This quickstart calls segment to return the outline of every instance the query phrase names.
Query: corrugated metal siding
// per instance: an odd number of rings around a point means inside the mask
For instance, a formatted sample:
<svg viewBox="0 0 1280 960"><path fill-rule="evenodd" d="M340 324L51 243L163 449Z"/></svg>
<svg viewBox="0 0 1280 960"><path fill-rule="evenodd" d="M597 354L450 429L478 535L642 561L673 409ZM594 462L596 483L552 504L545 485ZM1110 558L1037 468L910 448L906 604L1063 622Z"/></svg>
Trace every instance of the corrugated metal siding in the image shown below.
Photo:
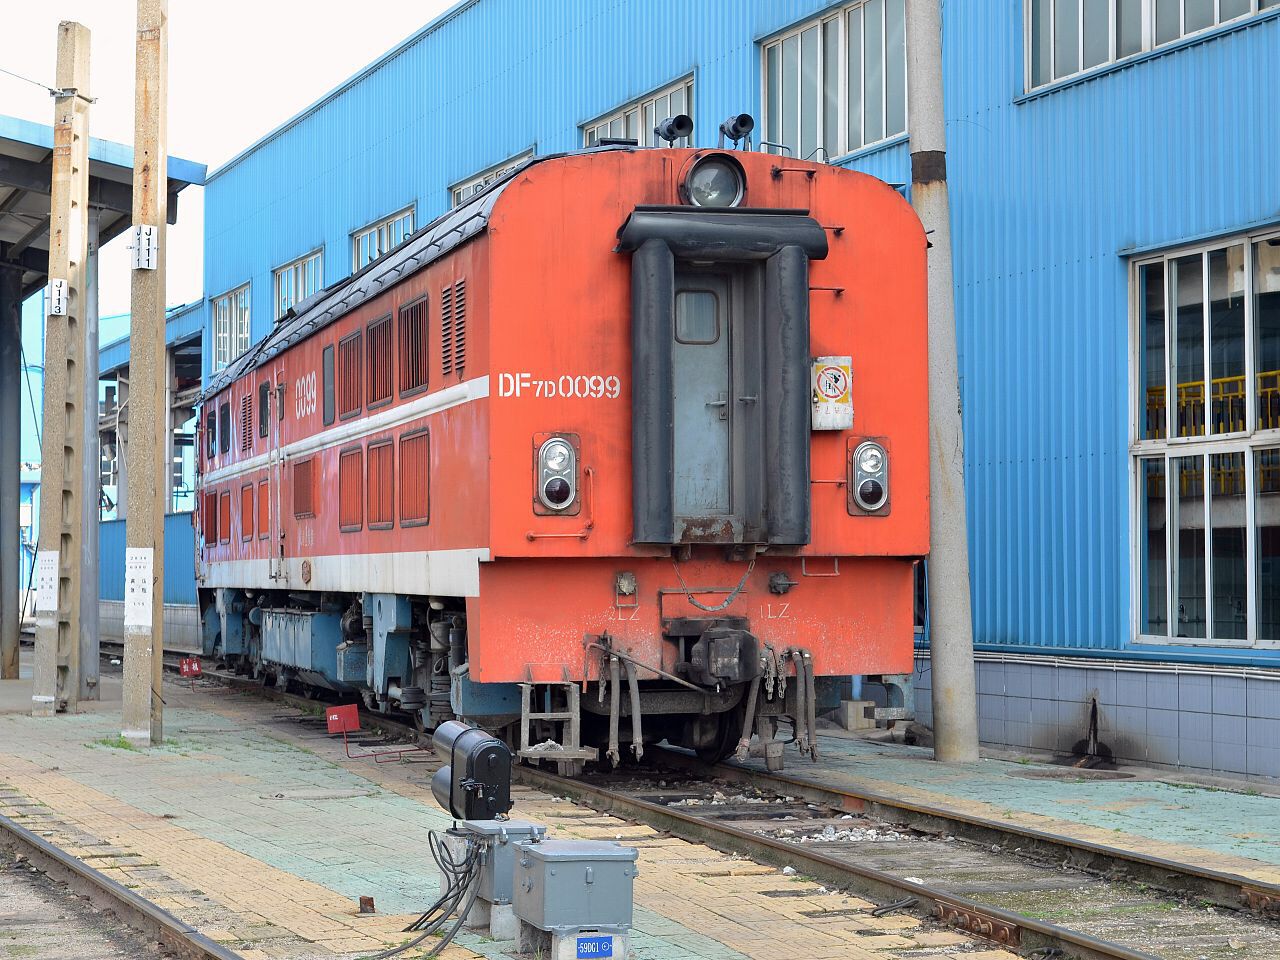
<svg viewBox="0 0 1280 960"><path fill-rule="evenodd" d="M165 515L165 557L164 604L197 604L197 597L194 576L194 533L189 512ZM124 601L126 520L110 520L99 523L99 597L105 601Z"/></svg>
<svg viewBox="0 0 1280 960"><path fill-rule="evenodd" d="M1128 316L1127 261L1121 249L1177 244L1191 237L1236 229L1280 213L1280 181L1274 176L1275 146L1280 140L1280 92L1270 78L1280 47L1280 20L1268 18L1035 97L1023 100L1022 18L1010 15L1008 2L979 0L945 19L945 62L954 258L965 421L975 639L984 643L1055 649L1124 650L1129 644ZM1275 651L1250 651L1258 661L1275 661Z"/></svg>
<svg viewBox="0 0 1280 960"><path fill-rule="evenodd" d="M1280 21L1268 16L1029 98L1024 97L1022 5L1003 0L973 0L944 6L944 49L958 320L965 417L975 622L978 642L1027 649L1122 651L1128 646L1129 563L1127 267L1120 250L1163 244L1280 216L1280 184L1272 170L1280 123L1280 88L1270 80L1280 43ZM568 0L483 0L440 24L213 176L206 192L206 288L214 296L251 279L254 338L272 325L272 268L323 245L326 283L351 271L349 233L412 202L419 227L446 209L449 185L532 147L541 155L580 146L579 125L684 75L695 76L695 142L713 145L719 119L741 109L761 117L759 40L836 5L816 0L625 0L587 5ZM894 183L909 181L909 149L904 137L841 162Z"/></svg>

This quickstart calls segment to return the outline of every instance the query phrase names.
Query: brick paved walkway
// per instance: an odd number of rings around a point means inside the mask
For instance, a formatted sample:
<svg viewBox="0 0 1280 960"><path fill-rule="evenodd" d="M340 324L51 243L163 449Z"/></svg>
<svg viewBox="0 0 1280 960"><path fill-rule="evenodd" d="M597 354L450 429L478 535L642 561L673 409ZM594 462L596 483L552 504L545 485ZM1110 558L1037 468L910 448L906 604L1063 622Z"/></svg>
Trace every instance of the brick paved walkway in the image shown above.
<svg viewBox="0 0 1280 960"><path fill-rule="evenodd" d="M357 958L407 939L400 930L435 897L427 834L450 823L429 794L433 762L383 764L345 758L341 744L326 737L319 718L213 685L191 690L170 681L166 686L166 745L144 752L123 748L117 740L118 714L113 710L36 721L21 713L0 714L0 809L249 958ZM638 960L733 959L925 960L961 956L974 960L1012 960L1011 954L981 948L966 938L903 915L872 919L863 900L822 890L817 884L618 820L538 792L518 788L516 816L549 824L551 836L622 839L641 850L633 950ZM468 934L443 955L451 958L502 957L510 946ZM359 895L374 896L379 913L362 917L355 908Z"/></svg>

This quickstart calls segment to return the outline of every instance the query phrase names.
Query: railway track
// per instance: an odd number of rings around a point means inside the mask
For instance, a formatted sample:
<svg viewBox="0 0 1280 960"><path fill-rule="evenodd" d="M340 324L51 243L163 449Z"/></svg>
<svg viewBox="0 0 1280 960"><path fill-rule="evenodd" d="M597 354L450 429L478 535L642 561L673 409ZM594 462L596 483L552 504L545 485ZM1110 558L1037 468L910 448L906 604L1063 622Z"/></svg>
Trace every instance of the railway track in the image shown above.
<svg viewBox="0 0 1280 960"><path fill-rule="evenodd" d="M653 764L574 780L534 767L518 766L514 776L520 783L714 848L778 866L879 903L938 920L1026 956L1082 958L1086 960L1216 960L1220 957L1280 960L1280 926L1259 915L1274 907L1277 890L1190 864L1163 861L1012 825L961 817L880 796L824 790L784 776L770 776L730 765L694 772L692 757L658 748ZM211 672L212 679L304 707L315 707L314 701L263 687L242 677ZM416 739L414 727L371 713L369 722L392 734Z"/></svg>

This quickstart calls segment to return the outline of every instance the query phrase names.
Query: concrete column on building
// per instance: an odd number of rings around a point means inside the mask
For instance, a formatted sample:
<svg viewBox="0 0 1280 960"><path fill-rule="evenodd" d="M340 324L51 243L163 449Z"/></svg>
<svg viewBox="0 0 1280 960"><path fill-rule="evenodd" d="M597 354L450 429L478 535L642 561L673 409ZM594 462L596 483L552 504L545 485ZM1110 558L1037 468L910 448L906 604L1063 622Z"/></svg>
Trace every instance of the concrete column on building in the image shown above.
<svg viewBox="0 0 1280 960"><path fill-rule="evenodd" d="M83 424L84 436L82 473L83 479L82 515L83 519L80 566L80 700L98 700L100 670L99 581L100 463L99 412L99 322L98 299L99 227L100 213L95 207L88 212L88 254L86 270L84 324L84 377L85 387Z"/></svg>
<svg viewBox="0 0 1280 960"><path fill-rule="evenodd" d="M21 616L20 599L21 409L21 387L23 380L21 340L21 270L0 263L0 679L16 679L18 675Z"/></svg>
<svg viewBox="0 0 1280 960"><path fill-rule="evenodd" d="M979 759L964 470L964 445L955 318L946 155L942 62L941 0L907 0L906 46L913 205L927 233L930 245L928 267L930 468L930 554L928 562L928 588L932 690L936 759L950 762L967 762Z"/></svg>

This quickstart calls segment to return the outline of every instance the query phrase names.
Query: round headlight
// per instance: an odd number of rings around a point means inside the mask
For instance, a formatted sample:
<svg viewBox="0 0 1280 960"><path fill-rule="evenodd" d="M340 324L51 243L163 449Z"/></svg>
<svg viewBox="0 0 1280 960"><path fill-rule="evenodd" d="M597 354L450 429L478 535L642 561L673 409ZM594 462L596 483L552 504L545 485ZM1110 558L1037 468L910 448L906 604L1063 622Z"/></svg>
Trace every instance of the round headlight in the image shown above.
<svg viewBox="0 0 1280 960"><path fill-rule="evenodd" d="M725 155L717 154L700 159L693 167L687 177L685 186L689 201L694 205L706 207L731 207L740 204L745 191L744 175L738 163Z"/></svg>
<svg viewBox="0 0 1280 960"><path fill-rule="evenodd" d="M861 453L859 457L859 467L863 472L871 474L879 473L883 466L884 460L883 451L876 447L867 447Z"/></svg>
<svg viewBox="0 0 1280 960"><path fill-rule="evenodd" d="M870 509L876 509L882 502L884 498L884 487L878 480L868 479L862 482L858 489L858 497L865 506Z"/></svg>
<svg viewBox="0 0 1280 960"><path fill-rule="evenodd" d="M547 481L543 489L543 495L545 500L549 505L562 506L569 500L572 494L572 488L565 478L556 477Z"/></svg>
<svg viewBox="0 0 1280 960"><path fill-rule="evenodd" d="M559 472L565 469L569 464L571 452L567 444L561 441L556 441L547 445L543 453L543 462L546 468L553 472Z"/></svg>

